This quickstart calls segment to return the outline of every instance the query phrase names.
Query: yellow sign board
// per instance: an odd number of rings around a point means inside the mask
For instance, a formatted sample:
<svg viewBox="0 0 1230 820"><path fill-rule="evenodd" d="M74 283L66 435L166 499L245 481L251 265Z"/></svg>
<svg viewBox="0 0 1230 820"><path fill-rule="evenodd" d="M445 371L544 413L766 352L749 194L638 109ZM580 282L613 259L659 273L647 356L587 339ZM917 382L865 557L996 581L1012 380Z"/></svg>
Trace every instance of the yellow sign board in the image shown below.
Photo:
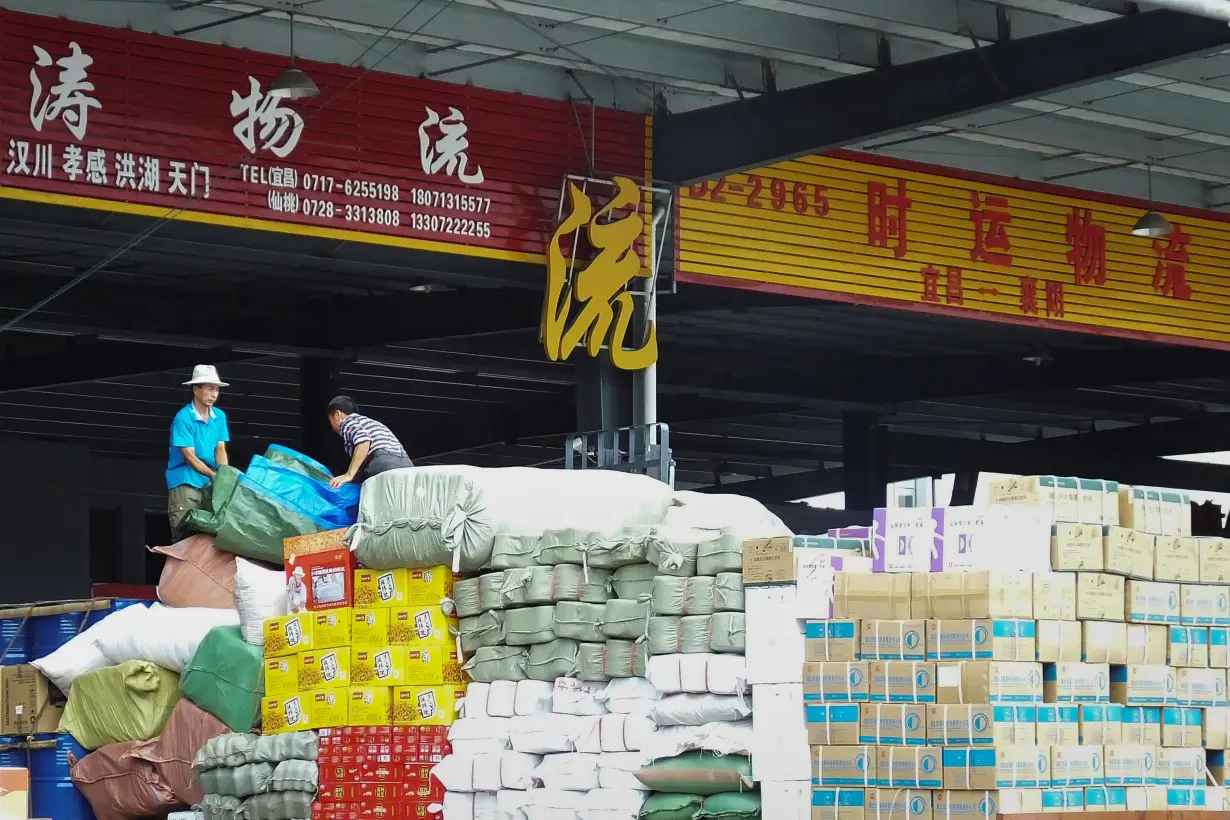
<svg viewBox="0 0 1230 820"><path fill-rule="evenodd" d="M1230 221L1188 209L1162 209L1175 231L1157 240L1131 236L1130 229L1147 207L1146 203L842 152L796 160L683 188L679 197L676 262L679 280L793 292L812 297L1187 344L1230 348Z"/></svg>
<svg viewBox="0 0 1230 820"><path fill-rule="evenodd" d="M656 362L658 353L656 325L650 322L640 347L628 348L628 337L635 311L633 295L626 287L635 278L648 278L652 275L643 263L636 246L645 237L645 221L638 210L643 196L639 185L624 176L613 179L615 195L596 211L590 193L571 180L567 181L568 208L548 247L547 283L541 329L542 340L549 360L564 361L582 344L590 357L597 357L606 346L614 366L624 370L641 370ZM580 270L565 257L561 243L581 233L595 252L591 261Z"/></svg>

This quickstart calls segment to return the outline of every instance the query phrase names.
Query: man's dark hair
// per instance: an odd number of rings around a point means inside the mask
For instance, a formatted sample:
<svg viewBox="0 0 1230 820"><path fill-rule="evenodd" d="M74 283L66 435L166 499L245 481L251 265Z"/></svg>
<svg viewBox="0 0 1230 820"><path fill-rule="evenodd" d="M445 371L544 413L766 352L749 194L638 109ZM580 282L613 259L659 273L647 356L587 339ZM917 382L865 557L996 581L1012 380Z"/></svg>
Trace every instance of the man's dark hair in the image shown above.
<svg viewBox="0 0 1230 820"><path fill-rule="evenodd" d="M331 415L334 411L339 411L345 415L350 415L358 412L358 406L351 397L342 395L334 398L328 403L327 413Z"/></svg>

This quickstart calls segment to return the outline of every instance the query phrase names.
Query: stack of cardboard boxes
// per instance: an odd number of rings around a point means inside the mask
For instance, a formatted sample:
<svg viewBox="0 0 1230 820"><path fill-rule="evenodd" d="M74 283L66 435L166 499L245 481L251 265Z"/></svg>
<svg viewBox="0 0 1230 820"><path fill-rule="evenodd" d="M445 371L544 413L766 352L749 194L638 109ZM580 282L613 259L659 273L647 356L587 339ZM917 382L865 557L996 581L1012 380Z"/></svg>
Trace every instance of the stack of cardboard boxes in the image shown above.
<svg viewBox="0 0 1230 820"><path fill-rule="evenodd" d="M766 726L753 763L767 807L793 819L803 817L796 732L787 729L784 745L770 742L766 724L797 726L799 710L810 751L812 820L928 820L932 817L1077 810L1222 809L1227 738L1227 639L1230 635L1230 546L1220 538L1192 538L1177 503L1167 515L1145 502L1162 504L1171 493L1060 479L1074 484L1069 503L1056 512L1054 497L1003 518L995 507L880 512L876 527L833 534L865 536L872 567L833 538L750 542L745 548L749 672L753 679L753 720ZM767 623L777 620L776 653L802 660L798 686L758 652ZM1017 480L1016 498L1047 498L1036 479ZM957 538L945 523L983 521ZM1033 523L1041 511L1047 523L1044 541ZM1164 527L1174 534L1144 532L1143 526ZM763 572L777 558L776 574Z"/></svg>
<svg viewBox="0 0 1230 820"><path fill-rule="evenodd" d="M320 729L320 793L313 820L359 820L374 817L396 820L429 816L426 807L443 800L443 787L429 775L431 767L449 752L447 736L465 693L465 677L459 661L456 620L447 616L441 604L452 596L453 575L448 568L373 570L346 568L347 556L322 554L300 555L287 568L308 565L304 575L309 586L344 589L327 602L309 594L306 612L269 620L265 626L265 695L262 718L265 733ZM328 575L328 585L312 584L313 577ZM337 577L337 567L348 570L344 577Z"/></svg>

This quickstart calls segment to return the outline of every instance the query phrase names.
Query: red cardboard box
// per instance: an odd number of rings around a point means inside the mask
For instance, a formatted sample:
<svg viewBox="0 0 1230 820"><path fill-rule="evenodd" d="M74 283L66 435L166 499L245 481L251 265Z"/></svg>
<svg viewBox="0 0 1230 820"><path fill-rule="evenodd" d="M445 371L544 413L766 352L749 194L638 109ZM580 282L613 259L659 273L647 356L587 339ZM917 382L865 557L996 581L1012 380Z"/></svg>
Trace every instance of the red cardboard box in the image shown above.
<svg viewBox="0 0 1230 820"><path fill-rule="evenodd" d="M423 763L415 764L411 763L404 766L404 797L424 801L443 801L445 789L439 780L430 774L435 763Z"/></svg>
<svg viewBox="0 0 1230 820"><path fill-rule="evenodd" d="M356 803L343 804L318 802L313 805L312 820L443 820L442 811L430 811L433 806L440 807L440 802L427 800L395 801L370 800Z"/></svg>
<svg viewBox="0 0 1230 820"><path fill-rule="evenodd" d="M348 759L327 764L320 763L320 779L323 784L354 783L398 783L404 781L404 763L399 760L395 761L379 760L356 756L346 756Z"/></svg>
<svg viewBox="0 0 1230 820"><path fill-rule="evenodd" d="M310 611L318 611L352 607L354 599L354 573L357 567L357 559L349 549L342 549L304 555L290 556L286 561L285 566L288 583L299 568L303 571L303 582L306 588L306 608Z"/></svg>

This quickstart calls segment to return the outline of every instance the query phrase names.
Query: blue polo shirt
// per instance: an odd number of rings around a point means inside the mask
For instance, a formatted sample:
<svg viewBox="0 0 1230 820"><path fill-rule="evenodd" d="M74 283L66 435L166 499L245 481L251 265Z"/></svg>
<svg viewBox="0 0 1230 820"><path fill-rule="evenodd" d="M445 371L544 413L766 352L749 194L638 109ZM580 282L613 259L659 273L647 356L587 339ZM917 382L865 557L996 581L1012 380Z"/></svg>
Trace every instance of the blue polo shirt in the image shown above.
<svg viewBox="0 0 1230 820"><path fill-rule="evenodd" d="M181 448L193 447L197 457L212 469L217 469L215 457L217 444L230 441L226 415L218 408L210 408L210 419L203 421L191 401L175 415L171 427L168 467L165 473L169 490L184 484L199 488L205 486L209 479L189 466L182 455Z"/></svg>

